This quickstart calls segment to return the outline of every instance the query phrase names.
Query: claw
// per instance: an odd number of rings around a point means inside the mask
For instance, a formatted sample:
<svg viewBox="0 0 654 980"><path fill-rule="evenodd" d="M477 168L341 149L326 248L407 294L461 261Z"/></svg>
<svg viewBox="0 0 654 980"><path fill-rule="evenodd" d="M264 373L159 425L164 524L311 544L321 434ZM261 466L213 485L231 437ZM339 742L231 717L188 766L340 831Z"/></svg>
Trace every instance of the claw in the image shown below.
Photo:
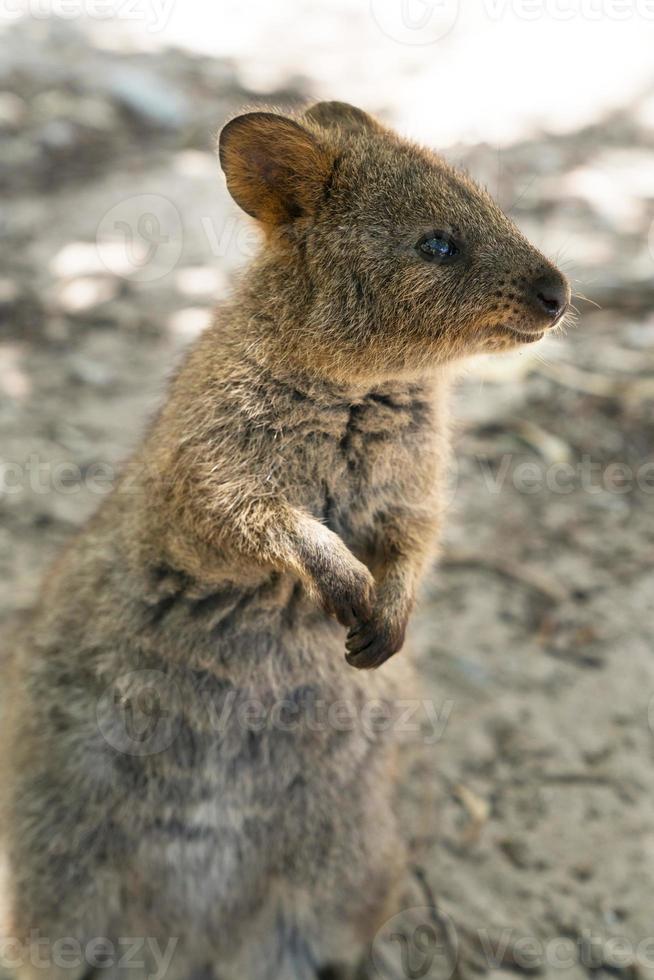
<svg viewBox="0 0 654 980"><path fill-rule="evenodd" d="M346 660L348 664L358 669L375 669L380 666L401 648L404 640L404 632L391 631L388 627L372 621L362 623L349 631L346 642Z"/></svg>
<svg viewBox="0 0 654 980"><path fill-rule="evenodd" d="M357 628L349 631L346 643L346 649L353 654L360 652L371 643L375 640L375 632L370 629L370 624L362 624Z"/></svg>

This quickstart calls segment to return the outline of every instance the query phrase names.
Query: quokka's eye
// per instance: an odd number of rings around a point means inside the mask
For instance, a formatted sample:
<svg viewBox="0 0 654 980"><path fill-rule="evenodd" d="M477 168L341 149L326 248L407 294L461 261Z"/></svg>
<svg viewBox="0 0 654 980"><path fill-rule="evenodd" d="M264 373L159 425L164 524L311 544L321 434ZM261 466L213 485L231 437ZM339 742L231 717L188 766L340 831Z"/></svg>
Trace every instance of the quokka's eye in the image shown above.
<svg viewBox="0 0 654 980"><path fill-rule="evenodd" d="M457 244L448 233L441 232L433 232L422 237L415 246L420 256L425 260L443 263L450 261L460 254L460 250Z"/></svg>

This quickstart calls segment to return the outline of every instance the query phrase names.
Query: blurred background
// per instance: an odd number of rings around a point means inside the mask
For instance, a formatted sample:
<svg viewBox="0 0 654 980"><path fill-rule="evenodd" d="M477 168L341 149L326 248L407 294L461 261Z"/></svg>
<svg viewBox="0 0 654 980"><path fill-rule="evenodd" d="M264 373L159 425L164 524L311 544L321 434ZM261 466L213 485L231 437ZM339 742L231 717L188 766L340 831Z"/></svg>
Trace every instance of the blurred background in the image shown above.
<svg viewBox="0 0 654 980"><path fill-rule="evenodd" d="M438 713L413 739L406 762L406 821L425 848L424 872L458 939L458 975L496 970L546 975L654 977L652 894L654 875L654 663L654 455L654 0L220 0L0 0L0 614L29 608L44 568L110 490L119 467L161 398L166 377L229 286L230 275L256 249L257 235L229 201L213 150L214 137L228 113L261 104L293 107L321 97L349 100L444 154L485 184L531 239L572 277L579 317L576 327L518 353L467 364L454 398L455 440L443 561L434 571L412 634L425 694ZM453 974L443 957L418 976ZM427 806L417 798L426 787L433 798Z"/></svg>

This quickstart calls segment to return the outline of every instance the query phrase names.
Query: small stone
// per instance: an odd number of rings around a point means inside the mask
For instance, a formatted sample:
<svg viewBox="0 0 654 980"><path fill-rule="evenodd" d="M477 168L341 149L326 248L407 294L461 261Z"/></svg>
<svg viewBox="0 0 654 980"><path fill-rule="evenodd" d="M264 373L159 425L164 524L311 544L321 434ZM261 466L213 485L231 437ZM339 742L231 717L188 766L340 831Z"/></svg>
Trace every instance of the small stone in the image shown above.
<svg viewBox="0 0 654 980"><path fill-rule="evenodd" d="M152 72L131 66L122 66L113 72L109 79L108 86L111 95L133 113L153 125L175 130L187 121L189 111L186 100L178 91Z"/></svg>
<svg viewBox="0 0 654 980"><path fill-rule="evenodd" d="M8 278L0 278L0 309L4 308L8 308L14 305L18 299L20 294L19 288L16 282Z"/></svg>
<svg viewBox="0 0 654 980"><path fill-rule="evenodd" d="M25 101L17 95L8 91L0 91L0 127L13 129L19 126L23 121L26 115L27 109Z"/></svg>

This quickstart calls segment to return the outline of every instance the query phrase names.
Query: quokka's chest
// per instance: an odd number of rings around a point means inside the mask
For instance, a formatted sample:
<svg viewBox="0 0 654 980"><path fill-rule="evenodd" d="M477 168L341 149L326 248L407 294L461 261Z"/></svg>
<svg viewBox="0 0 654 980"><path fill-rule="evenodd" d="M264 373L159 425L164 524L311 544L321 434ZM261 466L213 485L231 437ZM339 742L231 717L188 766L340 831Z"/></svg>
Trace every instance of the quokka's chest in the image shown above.
<svg viewBox="0 0 654 980"><path fill-rule="evenodd" d="M420 390L398 393L374 392L357 401L307 415L296 431L290 468L295 489L295 503L307 509L347 540L352 536L365 535L366 528L374 523L376 515L410 496L407 492L418 469L428 466L439 438L439 422L434 403Z"/></svg>

